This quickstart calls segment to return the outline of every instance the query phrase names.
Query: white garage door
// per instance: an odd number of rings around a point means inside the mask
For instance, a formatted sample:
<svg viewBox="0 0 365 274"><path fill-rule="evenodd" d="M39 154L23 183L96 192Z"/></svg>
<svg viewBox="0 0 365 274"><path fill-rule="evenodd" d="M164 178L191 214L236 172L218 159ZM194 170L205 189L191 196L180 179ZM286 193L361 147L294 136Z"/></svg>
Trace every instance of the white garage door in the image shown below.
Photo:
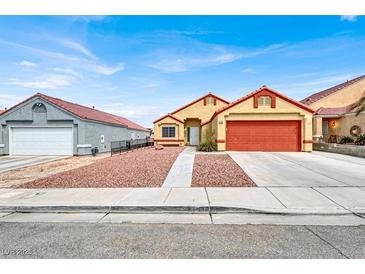
<svg viewBox="0 0 365 274"><path fill-rule="evenodd" d="M12 149L11 154L14 155L73 155L73 136L71 127L46 127L42 128L38 127L26 127L22 128L18 127L14 127L12 130Z"/></svg>

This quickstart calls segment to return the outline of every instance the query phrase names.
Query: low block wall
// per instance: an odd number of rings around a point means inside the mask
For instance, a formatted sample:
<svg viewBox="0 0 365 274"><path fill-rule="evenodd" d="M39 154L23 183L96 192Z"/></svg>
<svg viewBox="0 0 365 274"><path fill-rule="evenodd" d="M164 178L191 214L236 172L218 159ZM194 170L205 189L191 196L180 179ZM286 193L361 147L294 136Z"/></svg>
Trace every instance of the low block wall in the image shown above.
<svg viewBox="0 0 365 274"><path fill-rule="evenodd" d="M354 156L363 157L365 158L365 146L351 145L334 144L330 143L314 143L313 146L313 150L320 151L330 152Z"/></svg>

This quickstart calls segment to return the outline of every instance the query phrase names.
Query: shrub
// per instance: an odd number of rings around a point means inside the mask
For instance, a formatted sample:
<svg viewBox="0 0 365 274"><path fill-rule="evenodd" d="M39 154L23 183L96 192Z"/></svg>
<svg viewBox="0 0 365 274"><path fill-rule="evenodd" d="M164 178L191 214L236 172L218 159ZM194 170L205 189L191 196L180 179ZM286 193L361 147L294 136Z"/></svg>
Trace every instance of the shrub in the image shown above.
<svg viewBox="0 0 365 274"><path fill-rule="evenodd" d="M217 145L215 141L215 135L214 131L210 130L208 130L206 134L206 141L199 144L198 149L200 151L208 152L217 151Z"/></svg>
<svg viewBox="0 0 365 274"><path fill-rule="evenodd" d="M199 144L198 149L200 151L208 152L217 151L217 146L216 142L212 141L205 141L207 142L203 142Z"/></svg>
<svg viewBox="0 0 365 274"><path fill-rule="evenodd" d="M365 134L361 134L363 135L359 135L356 140L355 144L358 145L365 145Z"/></svg>
<svg viewBox="0 0 365 274"><path fill-rule="evenodd" d="M354 139L350 136L342 136L340 139L339 143L342 144L353 143L354 141Z"/></svg>

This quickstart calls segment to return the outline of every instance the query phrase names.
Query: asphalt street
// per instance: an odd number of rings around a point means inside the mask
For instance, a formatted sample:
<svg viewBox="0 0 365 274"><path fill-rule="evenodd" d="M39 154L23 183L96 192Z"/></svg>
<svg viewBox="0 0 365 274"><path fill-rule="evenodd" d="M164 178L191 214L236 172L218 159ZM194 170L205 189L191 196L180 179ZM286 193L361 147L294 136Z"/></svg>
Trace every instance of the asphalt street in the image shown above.
<svg viewBox="0 0 365 274"><path fill-rule="evenodd" d="M170 224L140 224L64 223L10 223L2 222L0 226L0 258L7 258L365 258L365 226L293 226L271 225L192 225Z"/></svg>

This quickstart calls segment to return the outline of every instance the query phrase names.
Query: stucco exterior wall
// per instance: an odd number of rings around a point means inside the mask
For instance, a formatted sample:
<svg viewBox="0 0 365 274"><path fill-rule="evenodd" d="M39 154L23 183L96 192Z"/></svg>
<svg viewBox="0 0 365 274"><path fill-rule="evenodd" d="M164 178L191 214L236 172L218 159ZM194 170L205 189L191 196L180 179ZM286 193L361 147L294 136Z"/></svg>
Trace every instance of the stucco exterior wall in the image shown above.
<svg viewBox="0 0 365 274"><path fill-rule="evenodd" d="M176 145L183 146L184 144L184 125L176 120L169 117L167 117L162 120L154 124L154 137L155 141L157 144L166 145ZM172 138L163 138L162 135L162 127L165 127L163 126L175 127L175 130L176 136Z"/></svg>
<svg viewBox="0 0 365 274"><path fill-rule="evenodd" d="M228 104L217 99L216 101L216 105L212 104L210 104L204 105L204 99L203 99L175 113L173 113L173 115L183 121L188 118L197 118L201 120L201 122L204 122L210 119L214 112L218 109L223 107Z"/></svg>
<svg viewBox="0 0 365 274"><path fill-rule="evenodd" d="M340 90L309 105L309 107L315 110L319 109L321 107L342 107L347 106L354 103L360 99L361 98L365 96L365 79L363 79L358 82L351 85Z"/></svg>
<svg viewBox="0 0 365 274"><path fill-rule="evenodd" d="M217 105L204 105L204 100L199 101L180 111L173 113L173 116L182 121L180 123L169 116L157 122L154 127L155 137L158 144L173 144L184 145L187 135L185 128L190 125L196 126L196 124L182 123L190 118L197 118L201 120L200 141L204 142L208 133L213 132L218 146L218 150L226 150L226 122L232 120L297 120L301 121L302 129L302 151L312 151L312 112L299 106L294 102L289 102L276 95L276 104L274 109L269 106L260 106L257 108L254 107L254 97L249 98L233 106L218 114L210 121L215 111L222 108L227 104L217 100ZM169 143L166 137L162 141L161 129L165 124L177 127L178 136L171 138Z"/></svg>
<svg viewBox="0 0 365 274"><path fill-rule="evenodd" d="M128 135L127 139L144 139L150 136L150 133L145 131L132 129L128 129Z"/></svg>
<svg viewBox="0 0 365 274"><path fill-rule="evenodd" d="M73 127L74 136L73 137L73 149L74 155L78 155L91 154L91 147L98 147L100 152L105 152L110 151L110 142L114 140L125 140L130 139L130 134L128 129L124 127L114 126L96 122L84 121L60 109L40 98L35 98L29 101L28 101L6 114L0 117L0 154L9 154L9 127L17 127L28 126L35 127ZM33 106L37 103L43 103L46 107L47 111L45 114L33 112ZM104 144L101 143L101 135L104 135Z"/></svg>
<svg viewBox="0 0 365 274"><path fill-rule="evenodd" d="M204 105L204 98L172 114L173 116L185 123L181 123L169 117L163 119L154 124L154 137L157 144L168 145L178 145L182 146L186 144L188 139L188 132L187 127L200 127L202 123L209 120L217 109L224 107L224 106L228 104L216 98L216 104L213 103ZM162 138L162 127L170 125L176 127L177 136L174 138ZM201 127L200 132L200 141L205 141L206 127Z"/></svg>
<svg viewBox="0 0 365 274"><path fill-rule="evenodd" d="M357 125L361 127L362 134L365 134L365 114L364 112L357 116L354 114L348 114L342 117L338 118L331 118L325 119L329 121L329 126L328 135L337 135L338 137L345 136L351 136L350 131L351 127L355 125Z"/></svg>

